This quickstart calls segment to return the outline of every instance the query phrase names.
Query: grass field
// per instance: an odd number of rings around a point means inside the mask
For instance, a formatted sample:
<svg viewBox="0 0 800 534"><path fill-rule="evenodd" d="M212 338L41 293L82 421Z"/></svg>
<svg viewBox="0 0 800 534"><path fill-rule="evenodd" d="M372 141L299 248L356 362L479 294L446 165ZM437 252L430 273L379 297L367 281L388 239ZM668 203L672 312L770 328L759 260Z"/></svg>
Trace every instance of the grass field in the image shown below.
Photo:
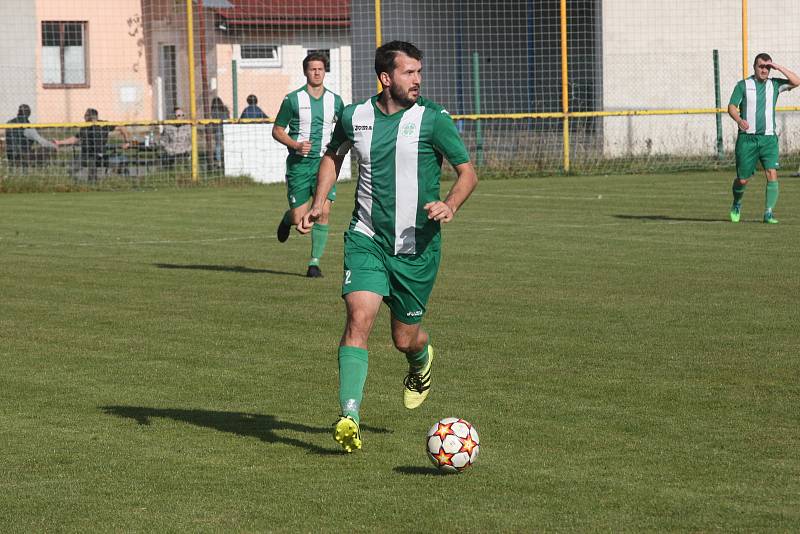
<svg viewBox="0 0 800 534"><path fill-rule="evenodd" d="M0 195L0 532L243 531L792 531L800 531L800 312L800 180L783 179L777 227L758 223L763 205L763 178L755 179L746 196L743 223L727 223L730 174L686 174L485 181L444 234L443 263L425 322L437 350L432 395L418 411L408 412L401 405L404 358L393 351L384 309L371 339L370 370L362 414L364 450L351 456L340 453L329 432L337 414L336 348L344 319L340 297L342 234L352 208L353 184L340 184L322 280L303 278L310 241L296 234L280 245L273 232L286 203L282 186L117 193ZM451 414L474 422L482 438L482 455L469 473L438 476L424 455L424 435L434 420Z"/></svg>

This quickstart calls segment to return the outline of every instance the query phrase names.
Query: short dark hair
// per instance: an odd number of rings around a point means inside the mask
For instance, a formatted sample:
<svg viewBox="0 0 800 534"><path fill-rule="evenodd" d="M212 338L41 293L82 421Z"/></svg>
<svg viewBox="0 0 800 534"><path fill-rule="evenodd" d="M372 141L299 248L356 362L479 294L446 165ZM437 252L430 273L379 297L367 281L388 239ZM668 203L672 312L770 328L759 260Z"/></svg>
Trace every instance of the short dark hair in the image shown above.
<svg viewBox="0 0 800 534"><path fill-rule="evenodd" d="M29 105L25 104L21 104L18 109L18 116L24 117L28 118L31 114L31 109Z"/></svg>
<svg viewBox="0 0 800 534"><path fill-rule="evenodd" d="M318 61L322 62L326 71L329 69L329 58L324 54L315 52L307 55L303 61L303 72L305 73L308 67L308 64L312 61Z"/></svg>
<svg viewBox="0 0 800 534"><path fill-rule="evenodd" d="M404 41L392 41L383 45L376 49L375 58L375 71L378 76L383 72L391 73L395 67L395 58L398 53L403 53L412 58L421 61L423 57L422 51L412 44Z"/></svg>
<svg viewBox="0 0 800 534"><path fill-rule="evenodd" d="M87 108L86 113L85 111L84 117L91 117L89 118L95 120L98 118L99 114L97 110L93 108Z"/></svg>
<svg viewBox="0 0 800 534"><path fill-rule="evenodd" d="M755 66L758 62L759 59L766 62L771 62L772 60L771 56L769 54L765 53L760 53L755 56L755 57L753 65Z"/></svg>
<svg viewBox="0 0 800 534"><path fill-rule="evenodd" d="M248 105L253 105L257 104L258 100L256 96L257 95L251 94L249 95L248 95L246 100Z"/></svg>

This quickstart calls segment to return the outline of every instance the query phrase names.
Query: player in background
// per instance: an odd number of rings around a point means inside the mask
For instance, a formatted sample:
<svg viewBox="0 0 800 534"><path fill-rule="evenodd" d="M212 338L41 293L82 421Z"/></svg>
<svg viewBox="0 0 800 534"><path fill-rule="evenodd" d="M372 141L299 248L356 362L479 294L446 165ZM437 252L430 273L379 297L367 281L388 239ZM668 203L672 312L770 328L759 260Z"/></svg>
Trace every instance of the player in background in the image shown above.
<svg viewBox="0 0 800 534"><path fill-rule="evenodd" d="M788 69L773 62L769 54L761 53L754 58L754 75L740 81L736 84L728 105L728 113L737 124L739 131L735 147L736 175L732 185L733 201L730 211L731 222L738 223L741 215L741 202L749 179L755 172L757 163L760 161L765 171L767 181L765 207L763 223L778 224L777 220L772 213L778 199L779 187L777 172L779 165L779 149L775 118L775 109L778 96L781 92L788 91L800 85L800 77ZM771 69L777 70L787 78L768 78Z"/></svg>
<svg viewBox="0 0 800 534"><path fill-rule="evenodd" d="M406 356L409 367L404 383L404 406L409 409L417 408L425 399L431 387L431 368L434 355L429 336L420 326L440 263L440 225L451 221L477 185L477 177L467 151L449 114L444 108L420 96L422 73L422 52L409 42L393 41L376 49L375 70L383 89L381 93L363 102L346 107L320 165L316 194L310 209L304 216L298 228L301 233L312 231L323 217L327 194L334 184L344 156L351 147L360 161L354 213L344 239L344 274L342 293L346 307L346 325L338 348L340 417L334 427L334 439L348 452L362 448L359 414L368 367L368 339L382 302L388 304L391 314L391 332L395 347ZM444 200L440 200L440 177L443 158L448 159L458 177Z"/></svg>
<svg viewBox="0 0 800 534"><path fill-rule="evenodd" d="M312 53L303 60L303 70L307 80L307 84L285 96L276 119L272 135L274 139L287 147L289 152L286 161L287 196L289 205L277 229L277 238L281 243L288 239L292 225L297 225L307 210L316 187L320 159L331 136L333 126L341 116L344 107L342 98L324 87L325 74L328 67L328 59L325 55ZM329 193L322 207L322 214L311 233L311 253L306 276L315 278L324 276L319 266L326 246L328 235L328 220L330 209L336 193L334 188Z"/></svg>

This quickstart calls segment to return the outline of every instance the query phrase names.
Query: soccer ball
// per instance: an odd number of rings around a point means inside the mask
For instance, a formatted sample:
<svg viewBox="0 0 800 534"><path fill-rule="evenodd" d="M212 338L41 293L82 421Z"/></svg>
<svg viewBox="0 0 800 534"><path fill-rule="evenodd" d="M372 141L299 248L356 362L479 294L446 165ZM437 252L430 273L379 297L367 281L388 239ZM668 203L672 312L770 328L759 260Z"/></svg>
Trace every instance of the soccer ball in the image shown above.
<svg viewBox="0 0 800 534"><path fill-rule="evenodd" d="M480 450L478 433L470 423L460 418L445 418L435 423L427 433L426 445L428 456L436 467L445 472L462 472L475 462Z"/></svg>

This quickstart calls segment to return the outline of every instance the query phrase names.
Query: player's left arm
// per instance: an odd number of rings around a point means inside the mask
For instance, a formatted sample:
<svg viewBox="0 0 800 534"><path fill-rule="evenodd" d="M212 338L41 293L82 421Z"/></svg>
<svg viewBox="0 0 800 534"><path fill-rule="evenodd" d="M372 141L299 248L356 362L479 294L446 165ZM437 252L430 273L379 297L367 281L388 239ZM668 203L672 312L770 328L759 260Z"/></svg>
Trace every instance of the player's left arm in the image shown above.
<svg viewBox="0 0 800 534"><path fill-rule="evenodd" d="M790 90L796 87L800 86L800 78L797 74L785 67L770 61L771 68L777 70L783 74L787 78L789 87L787 87L783 90Z"/></svg>
<svg viewBox="0 0 800 534"><path fill-rule="evenodd" d="M428 213L428 218L437 221L446 223L451 221L455 214L469 197L476 187L478 181L476 172L469 160L469 155L457 130L447 110L441 109L438 113L434 126L433 145L436 151L442 154L453 166L457 174L457 178L444 201L436 201L427 203L423 207Z"/></svg>
<svg viewBox="0 0 800 534"><path fill-rule="evenodd" d="M457 174L457 178L444 201L438 201L425 204L424 208L428 213L428 218L441 222L446 223L451 221L456 213L473 192L478 183L477 174L470 161L453 166Z"/></svg>

